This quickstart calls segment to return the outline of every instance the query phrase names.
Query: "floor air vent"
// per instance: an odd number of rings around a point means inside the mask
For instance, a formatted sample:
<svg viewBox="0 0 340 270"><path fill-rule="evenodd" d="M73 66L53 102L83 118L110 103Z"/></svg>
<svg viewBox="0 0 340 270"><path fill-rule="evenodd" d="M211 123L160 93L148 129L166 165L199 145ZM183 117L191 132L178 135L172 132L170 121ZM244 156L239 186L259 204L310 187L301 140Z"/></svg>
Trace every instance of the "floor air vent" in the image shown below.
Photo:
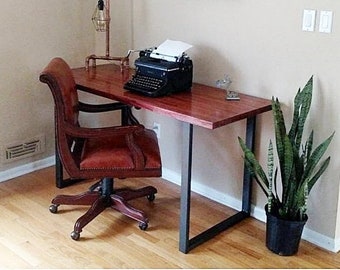
<svg viewBox="0 0 340 270"><path fill-rule="evenodd" d="M37 154L44 152L45 148L45 139L43 135L41 135L34 138L27 140L26 142L16 143L5 147L4 156L3 161L6 162L14 161L15 160L30 157Z"/></svg>

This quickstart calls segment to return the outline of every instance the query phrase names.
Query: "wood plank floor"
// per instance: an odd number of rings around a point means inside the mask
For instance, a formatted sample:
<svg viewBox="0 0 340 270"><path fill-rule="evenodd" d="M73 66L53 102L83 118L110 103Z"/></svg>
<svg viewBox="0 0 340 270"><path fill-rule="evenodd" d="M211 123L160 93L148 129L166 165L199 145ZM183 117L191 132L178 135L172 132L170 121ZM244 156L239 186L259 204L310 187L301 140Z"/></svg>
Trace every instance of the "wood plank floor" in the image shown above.
<svg viewBox="0 0 340 270"><path fill-rule="evenodd" d="M188 255L178 251L179 207L179 187L161 179L144 179L136 181L126 180L117 180L117 187L126 186L133 187L152 183L159 190L155 200L152 204L143 198L131 203L146 212L150 221L148 231L141 231L136 222L112 210L108 209L84 228L79 241L72 240L69 235L77 218L83 214L87 208L82 206L60 206L58 214L51 214L48 209L51 199L57 194L75 194L85 191L92 182L83 182L61 190L54 186L54 168L50 167L0 184L0 268L7 268L340 268L340 255L323 250L303 240L297 255L288 257L282 257L269 252L265 246L265 225L261 222L250 218L193 250ZM231 209L194 194L192 200L191 233L196 234L234 212Z"/></svg>

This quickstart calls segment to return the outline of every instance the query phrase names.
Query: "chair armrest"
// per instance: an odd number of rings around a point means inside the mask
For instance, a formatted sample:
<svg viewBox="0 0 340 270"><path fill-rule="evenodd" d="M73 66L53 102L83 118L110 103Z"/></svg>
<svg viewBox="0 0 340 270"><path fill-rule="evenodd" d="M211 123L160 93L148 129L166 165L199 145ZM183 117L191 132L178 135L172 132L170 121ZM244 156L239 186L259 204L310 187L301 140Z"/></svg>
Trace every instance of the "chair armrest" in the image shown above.
<svg viewBox="0 0 340 270"><path fill-rule="evenodd" d="M120 110L125 108L129 105L119 102L103 104L90 104L82 102L79 101L79 110L85 112L93 113L97 113L111 111Z"/></svg>
<svg viewBox="0 0 340 270"><path fill-rule="evenodd" d="M78 101L79 111L90 113L98 113L112 111L121 110L125 110L126 115L127 119L129 125L139 125L139 122L132 113L131 108L130 106L121 102L110 103L102 104L91 104L82 102Z"/></svg>
<svg viewBox="0 0 340 270"><path fill-rule="evenodd" d="M85 138L90 138L107 137L121 135L126 135L139 130L143 130L145 126L141 125L125 126L116 126L110 127L96 128L78 127L64 122L63 124L65 132L71 136L73 137L82 138L87 139Z"/></svg>

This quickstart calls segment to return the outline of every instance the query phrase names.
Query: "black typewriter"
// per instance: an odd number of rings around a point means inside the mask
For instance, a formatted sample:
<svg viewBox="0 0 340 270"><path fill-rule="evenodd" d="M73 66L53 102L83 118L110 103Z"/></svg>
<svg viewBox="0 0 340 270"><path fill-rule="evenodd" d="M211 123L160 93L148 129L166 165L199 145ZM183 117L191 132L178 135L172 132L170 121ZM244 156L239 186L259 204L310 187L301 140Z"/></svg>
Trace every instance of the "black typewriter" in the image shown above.
<svg viewBox="0 0 340 270"><path fill-rule="evenodd" d="M150 56L150 50L144 50L139 53L139 58L135 60L136 71L132 78L123 87L128 90L152 97L158 97L181 91L190 91L192 86L193 68L192 60L188 56L184 55L173 61L163 60L165 59L154 58Z"/></svg>

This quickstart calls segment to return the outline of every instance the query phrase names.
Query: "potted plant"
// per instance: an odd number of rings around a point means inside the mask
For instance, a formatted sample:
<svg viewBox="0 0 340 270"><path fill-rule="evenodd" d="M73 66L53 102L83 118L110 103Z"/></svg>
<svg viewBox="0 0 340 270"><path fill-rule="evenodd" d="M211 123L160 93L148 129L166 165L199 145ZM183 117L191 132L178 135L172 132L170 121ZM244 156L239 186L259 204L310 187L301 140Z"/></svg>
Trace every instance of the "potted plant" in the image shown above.
<svg viewBox="0 0 340 270"><path fill-rule="evenodd" d="M321 159L329 145L334 135L334 133L313 150L313 130L303 145L302 141L304 128L306 119L310 109L312 99L313 81L313 75L303 89L299 89L294 100L294 107L292 124L287 134L286 127L284 118L278 98L272 98L272 108L274 124L277 156L278 160L278 165L274 165L274 153L272 140L269 142L267 162L267 175L259 163L254 154L245 144L239 136L238 140L243 151L245 164L251 175L257 182L267 197L267 204L265 208L267 216L266 239L266 246L275 253L282 255L292 255L297 252L303 228L307 220L307 202L310 191L314 185L329 165L330 156L321 162Z"/></svg>

